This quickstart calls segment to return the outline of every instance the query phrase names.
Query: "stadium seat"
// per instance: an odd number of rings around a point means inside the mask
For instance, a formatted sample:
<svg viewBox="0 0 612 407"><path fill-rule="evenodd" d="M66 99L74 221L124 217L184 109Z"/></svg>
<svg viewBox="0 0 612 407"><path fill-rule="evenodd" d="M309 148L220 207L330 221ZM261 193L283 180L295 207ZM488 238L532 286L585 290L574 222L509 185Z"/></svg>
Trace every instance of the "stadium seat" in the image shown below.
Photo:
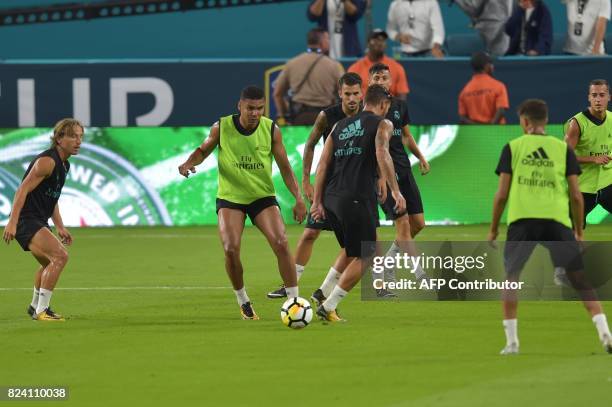
<svg viewBox="0 0 612 407"><path fill-rule="evenodd" d="M449 56L471 56L474 52L484 50L484 45L479 35L475 33L468 34L454 34L448 35L446 42L446 46Z"/></svg>

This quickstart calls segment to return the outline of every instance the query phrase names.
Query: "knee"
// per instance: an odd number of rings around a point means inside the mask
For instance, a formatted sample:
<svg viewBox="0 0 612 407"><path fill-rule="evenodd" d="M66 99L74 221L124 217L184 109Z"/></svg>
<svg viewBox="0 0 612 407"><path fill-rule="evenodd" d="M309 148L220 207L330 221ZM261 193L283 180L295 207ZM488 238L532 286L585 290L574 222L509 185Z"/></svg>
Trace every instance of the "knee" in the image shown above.
<svg viewBox="0 0 612 407"><path fill-rule="evenodd" d="M320 231L315 229L309 229L307 228L304 233L302 237L302 239L306 242L313 242L318 238Z"/></svg>
<svg viewBox="0 0 612 407"><path fill-rule="evenodd" d="M412 233L413 237L425 228L425 223L423 219L416 219L411 221L411 225Z"/></svg>
<svg viewBox="0 0 612 407"><path fill-rule="evenodd" d="M240 254L240 245L234 242L224 242L223 246L224 252L226 258L231 259L238 258Z"/></svg>
<svg viewBox="0 0 612 407"><path fill-rule="evenodd" d="M62 266L66 265L69 259L69 257L68 252L64 249L60 249L55 252L51 257L52 257L52 262Z"/></svg>
<svg viewBox="0 0 612 407"><path fill-rule="evenodd" d="M274 238L273 238L271 243L273 251L278 255L288 254L289 252L288 241L286 235L283 234Z"/></svg>

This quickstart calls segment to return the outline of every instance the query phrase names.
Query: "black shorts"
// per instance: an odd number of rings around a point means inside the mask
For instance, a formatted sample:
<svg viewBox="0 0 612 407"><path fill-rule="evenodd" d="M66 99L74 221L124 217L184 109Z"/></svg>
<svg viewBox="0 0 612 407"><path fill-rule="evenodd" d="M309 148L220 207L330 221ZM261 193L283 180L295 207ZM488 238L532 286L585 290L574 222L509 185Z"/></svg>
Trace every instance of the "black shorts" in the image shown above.
<svg viewBox="0 0 612 407"><path fill-rule="evenodd" d="M217 215L220 209L225 208L240 210L248 216L253 224L255 224L255 217L265 209L271 206L275 206L280 207L275 197L276 196L271 196L258 199L248 204L241 204L218 198L216 200L216 211Z"/></svg>
<svg viewBox="0 0 612 407"><path fill-rule="evenodd" d="M610 213L612 213L612 184L602 189L597 192L597 204L599 204L600 205Z"/></svg>
<svg viewBox="0 0 612 407"><path fill-rule="evenodd" d="M17 225L15 239L17 241L24 251L30 251L28 247L31 241L34 236L40 229L45 227L50 229L48 222L40 219L28 218L20 218Z"/></svg>
<svg viewBox="0 0 612 407"><path fill-rule="evenodd" d="M594 193L582 193L584 201L584 213L585 219L588 214L599 204L610 213L612 213L612 184Z"/></svg>
<svg viewBox="0 0 612 407"><path fill-rule="evenodd" d="M358 257L365 258L374 254L376 242L376 229L378 221L378 215L376 201L360 200L356 200L351 198L337 197L327 197L324 204L327 218L333 229L340 246L345 249L348 257ZM362 251L362 243L368 243L365 251Z"/></svg>
<svg viewBox="0 0 612 407"><path fill-rule="evenodd" d="M308 213L307 219L306 221L305 228L318 230L333 231L332 227L327 219L323 220L315 221L312 217L310 213Z"/></svg>
<svg viewBox="0 0 612 407"><path fill-rule="evenodd" d="M575 239L573 231L564 225L553 220L539 219L521 219L509 225L507 232L507 240L504 250L504 262L506 273L511 274L520 273L538 243L541 244L548 249L554 265L565 269L570 272L580 271L584 268L579 246Z"/></svg>
<svg viewBox="0 0 612 407"><path fill-rule="evenodd" d="M409 215L423 213L423 206L419 190L413 175L411 171L407 171L400 175L398 179L399 188L406 201L406 205L407 209L405 213L396 214L394 210L395 202L389 189L387 199L381 206L386 216L386 220L394 220L402 216L406 213Z"/></svg>

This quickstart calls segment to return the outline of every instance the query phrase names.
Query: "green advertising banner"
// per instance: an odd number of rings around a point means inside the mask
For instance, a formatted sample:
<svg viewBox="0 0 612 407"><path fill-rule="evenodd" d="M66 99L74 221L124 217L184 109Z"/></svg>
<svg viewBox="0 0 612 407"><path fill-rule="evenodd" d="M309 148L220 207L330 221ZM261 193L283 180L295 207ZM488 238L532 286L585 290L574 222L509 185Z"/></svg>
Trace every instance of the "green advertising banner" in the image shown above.
<svg viewBox="0 0 612 407"><path fill-rule="evenodd" d="M218 176L216 154L210 156L188 180L178 174L177 168L206 137L209 127L155 128L87 128L79 155L70 158L71 167L60 201L60 207L65 224L71 226L158 225L197 225L216 224L215 202ZM424 177L418 173L418 160L411 157L416 179L422 195L427 223L432 224L486 223L490 221L492 198L497 186L497 177L494 172L503 144L522 134L519 126L468 126L444 125L440 126L413 126L411 130L420 148L431 164L431 172ZM0 129L0 225L6 224L15 192L30 161L39 153L49 147L51 129ZM282 129L284 143L297 179L301 180L303 148L311 128L299 127L287 127ZM278 168L274 165L273 178L284 219L291 223L293 199L284 185ZM609 220L607 212L598 206L588 219L592 224ZM562 126L552 125L547 128L550 134L562 137ZM314 172L323 145L317 147L313 167Z"/></svg>

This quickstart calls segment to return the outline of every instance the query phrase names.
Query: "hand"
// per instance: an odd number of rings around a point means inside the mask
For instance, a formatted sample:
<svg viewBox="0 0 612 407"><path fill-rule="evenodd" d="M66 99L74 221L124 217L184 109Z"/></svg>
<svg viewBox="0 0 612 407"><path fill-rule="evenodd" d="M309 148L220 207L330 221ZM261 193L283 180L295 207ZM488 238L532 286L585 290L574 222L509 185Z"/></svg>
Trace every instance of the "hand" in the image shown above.
<svg viewBox="0 0 612 407"><path fill-rule="evenodd" d="M405 199L399 190L395 191L392 191L392 196L395 201L395 203L394 210L396 214L404 214L406 211L406 203Z"/></svg>
<svg viewBox="0 0 612 407"><path fill-rule="evenodd" d="M195 174L196 170L194 166L189 164L186 162L182 164L178 167L178 169L179 173L186 178L188 178L191 173Z"/></svg>
<svg viewBox="0 0 612 407"><path fill-rule="evenodd" d="M325 210L322 204L320 203L313 203L313 204L310 209L310 213L312 217L315 221L320 221L326 219L326 215Z"/></svg>
<svg viewBox="0 0 612 407"><path fill-rule="evenodd" d="M528 51L527 51L526 55L531 56L537 56L540 54L535 50L530 50Z"/></svg>
<svg viewBox="0 0 612 407"><path fill-rule="evenodd" d="M379 178L377 182L377 195L378 201L381 205L382 204L387 200L387 193L388 195L386 179L380 178Z"/></svg>
<svg viewBox="0 0 612 407"><path fill-rule="evenodd" d="M596 164L601 165L605 165L609 163L612 159L610 156L606 155L600 155L602 156L597 156L593 157L593 163Z"/></svg>
<svg viewBox="0 0 612 407"><path fill-rule="evenodd" d="M425 158L423 158L419 160L419 166L421 174L422 175L426 175L430 170L430 166L428 162Z"/></svg>
<svg viewBox="0 0 612 407"><path fill-rule="evenodd" d="M491 247L496 248L498 247L496 241L496 239L498 235L498 230L496 229L491 229L488 234L487 239Z"/></svg>
<svg viewBox="0 0 612 407"><path fill-rule="evenodd" d="M3 235L3 240L9 245L10 241L14 239L16 232L16 226L15 222L13 222L9 221L5 227Z"/></svg>
<svg viewBox="0 0 612 407"><path fill-rule="evenodd" d="M303 180L302 185L303 192L310 204L311 203L312 203L314 195L314 190L312 185L309 180Z"/></svg>
<svg viewBox="0 0 612 407"><path fill-rule="evenodd" d="M279 116L281 117L277 117L277 118L275 121L277 125L281 127L289 125L289 123L286 119L285 117Z"/></svg>
<svg viewBox="0 0 612 407"><path fill-rule="evenodd" d="M70 246L71 245L73 240L71 235L68 231L68 230L62 227L63 228L57 228L57 232L61 242L66 246Z"/></svg>
<svg viewBox="0 0 612 407"><path fill-rule="evenodd" d="M432 56L436 58L442 58L444 57L444 53L442 49L438 46L434 46L431 51Z"/></svg>
<svg viewBox="0 0 612 407"><path fill-rule="evenodd" d="M399 34L398 37L398 42L402 43L403 44L410 44L411 42L411 36L408 34Z"/></svg>
<svg viewBox="0 0 612 407"><path fill-rule="evenodd" d="M304 202L300 197L296 202L294 207L293 208L293 212L294 220L300 223L305 219L307 212L306 207Z"/></svg>

